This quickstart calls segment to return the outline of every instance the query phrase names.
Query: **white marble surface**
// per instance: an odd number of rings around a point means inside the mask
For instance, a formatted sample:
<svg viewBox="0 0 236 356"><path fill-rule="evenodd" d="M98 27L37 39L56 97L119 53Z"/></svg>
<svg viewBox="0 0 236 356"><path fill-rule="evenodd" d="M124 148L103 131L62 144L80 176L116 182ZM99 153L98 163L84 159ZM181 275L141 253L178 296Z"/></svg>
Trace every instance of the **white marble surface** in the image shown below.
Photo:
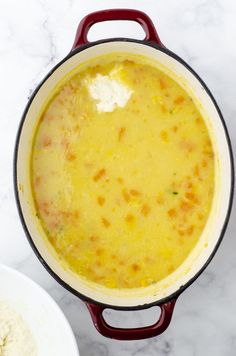
<svg viewBox="0 0 236 356"><path fill-rule="evenodd" d="M33 253L26 239L18 217L13 193L12 170L13 149L18 124L28 97L37 84L52 67L67 54L71 47L78 22L85 14L98 9L114 7L136 7L145 11L152 17L164 44L184 58L202 77L210 87L221 108L229 129L235 152L236 128L236 45L236 2L232 0L110 0L59 0L0 0L0 197L0 262L16 268L32 278L46 289L59 304L69 319L77 338L81 356L213 356L236 356L236 229L235 225L236 213L234 208L228 229L222 244L214 260L198 280L179 298L171 325L162 337L145 341L129 342L121 342L105 339L96 332L84 304L56 283L44 269ZM91 31L91 39L105 37L106 34L126 36L140 36L143 32L136 26L127 24L121 27L112 25L98 26ZM132 325L142 325L153 320L153 311L137 313L130 312L128 319ZM122 326L123 313L111 313L110 319Z"/></svg>

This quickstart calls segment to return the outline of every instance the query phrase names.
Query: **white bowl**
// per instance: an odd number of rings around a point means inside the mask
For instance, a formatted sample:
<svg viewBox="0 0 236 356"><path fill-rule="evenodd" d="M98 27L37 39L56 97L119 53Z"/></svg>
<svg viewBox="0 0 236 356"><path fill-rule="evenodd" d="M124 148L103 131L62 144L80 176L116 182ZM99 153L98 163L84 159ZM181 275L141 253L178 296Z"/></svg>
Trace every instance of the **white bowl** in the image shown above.
<svg viewBox="0 0 236 356"><path fill-rule="evenodd" d="M60 308L55 302L40 286L24 275L6 266L0 265L0 299L4 299L8 301L11 306L20 314L30 327L37 345L38 356L63 356L67 355L72 356L79 356L79 353L75 337L71 328L66 318Z"/></svg>

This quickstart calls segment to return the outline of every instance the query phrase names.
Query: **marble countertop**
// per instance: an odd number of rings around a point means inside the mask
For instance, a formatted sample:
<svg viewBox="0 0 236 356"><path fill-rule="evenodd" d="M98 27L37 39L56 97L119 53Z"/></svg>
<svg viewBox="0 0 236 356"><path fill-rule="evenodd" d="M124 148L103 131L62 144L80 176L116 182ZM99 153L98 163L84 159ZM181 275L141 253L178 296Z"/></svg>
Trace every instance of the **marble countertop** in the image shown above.
<svg viewBox="0 0 236 356"><path fill-rule="evenodd" d="M213 261L201 276L178 300L172 322L169 328L161 337L143 341L121 342L106 339L98 334L83 303L56 283L41 265L30 248L20 223L13 194L12 164L14 143L17 129L21 115L30 93L49 70L68 53L72 45L78 21L87 13L100 9L114 7L136 7L146 12L152 17L163 43L186 60L206 82L214 95L222 111L230 133L235 153L236 131L236 96L235 92L236 74L236 48L233 44L236 36L236 2L232 0L135 0L116 0L112 1L76 0L20 0L0 0L0 200L0 262L13 267L29 276L46 289L58 303L70 321L77 338L81 356L232 356L236 354L236 260L235 255L236 247L235 228L236 212L234 207L225 237ZM142 31L135 23L122 26L118 23L111 26L107 24L99 25L91 30L90 39L103 38L109 32L110 36L142 37ZM141 312L126 312L126 325L143 325L155 320L155 309ZM110 312L108 318L123 326L124 312Z"/></svg>

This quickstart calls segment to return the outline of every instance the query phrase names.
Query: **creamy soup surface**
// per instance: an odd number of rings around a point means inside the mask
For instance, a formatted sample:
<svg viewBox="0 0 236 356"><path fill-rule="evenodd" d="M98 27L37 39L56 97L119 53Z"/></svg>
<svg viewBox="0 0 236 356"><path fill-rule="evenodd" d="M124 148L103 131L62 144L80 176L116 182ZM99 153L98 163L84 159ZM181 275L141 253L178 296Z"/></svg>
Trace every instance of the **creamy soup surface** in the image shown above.
<svg viewBox="0 0 236 356"><path fill-rule="evenodd" d="M210 212L214 191L214 154L208 131L201 115L188 93L171 78L141 57L117 53L94 59L77 68L76 72L62 83L53 95L41 116L36 130L32 152L32 164L31 168L32 188L38 217L50 242L63 263L81 277L109 288L133 288L144 287L157 282L169 275L181 265L196 244L203 230Z"/></svg>

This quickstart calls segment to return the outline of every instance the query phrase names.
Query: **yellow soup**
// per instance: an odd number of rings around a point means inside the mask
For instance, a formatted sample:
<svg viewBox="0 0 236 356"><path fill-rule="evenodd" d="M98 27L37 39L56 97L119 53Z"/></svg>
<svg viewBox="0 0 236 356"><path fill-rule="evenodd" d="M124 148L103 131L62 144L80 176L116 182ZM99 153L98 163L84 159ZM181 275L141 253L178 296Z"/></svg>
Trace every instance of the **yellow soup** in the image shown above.
<svg viewBox="0 0 236 356"><path fill-rule="evenodd" d="M70 77L63 80L54 92L40 118L36 132L32 152L32 186L37 214L51 244L64 264L74 272L84 278L110 288L134 288L147 286L166 277L180 266L195 246L204 228L210 212L214 191L214 154L208 130L201 115L189 94L171 78L142 57L117 53L99 57L79 66Z"/></svg>

